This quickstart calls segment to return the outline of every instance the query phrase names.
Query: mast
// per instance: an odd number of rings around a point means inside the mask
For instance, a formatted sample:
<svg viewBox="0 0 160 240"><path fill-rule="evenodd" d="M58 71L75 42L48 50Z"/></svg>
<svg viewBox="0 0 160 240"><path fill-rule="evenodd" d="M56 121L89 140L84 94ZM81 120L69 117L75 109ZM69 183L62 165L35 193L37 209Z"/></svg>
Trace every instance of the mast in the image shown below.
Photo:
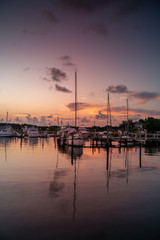
<svg viewBox="0 0 160 240"><path fill-rule="evenodd" d="M77 127L77 73L75 70L75 127Z"/></svg>
<svg viewBox="0 0 160 240"><path fill-rule="evenodd" d="M127 99L127 134L129 131L129 124L128 111L128 97Z"/></svg>
<svg viewBox="0 0 160 240"><path fill-rule="evenodd" d="M6 119L6 123L8 123L8 113L7 111Z"/></svg>
<svg viewBox="0 0 160 240"><path fill-rule="evenodd" d="M109 92L108 94L107 107L107 132L108 134L109 123L111 128L112 123L111 120L111 110L110 105Z"/></svg>

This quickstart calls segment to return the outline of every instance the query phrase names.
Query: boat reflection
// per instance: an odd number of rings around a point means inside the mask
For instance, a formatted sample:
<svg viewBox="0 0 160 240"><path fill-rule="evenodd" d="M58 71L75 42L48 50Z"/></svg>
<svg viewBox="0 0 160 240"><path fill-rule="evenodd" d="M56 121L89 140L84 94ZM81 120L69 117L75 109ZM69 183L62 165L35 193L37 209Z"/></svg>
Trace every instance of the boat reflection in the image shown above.
<svg viewBox="0 0 160 240"><path fill-rule="evenodd" d="M68 175L68 170L66 169L56 169L54 172L54 174L53 181L50 182L49 189L49 196L54 198L58 198L59 197L61 192L64 190L65 186L65 181L62 181L62 179Z"/></svg>
<svg viewBox="0 0 160 240"><path fill-rule="evenodd" d="M155 155L159 156L160 154L160 147L147 147L149 148L144 148L144 151L145 155L151 156L155 156Z"/></svg>

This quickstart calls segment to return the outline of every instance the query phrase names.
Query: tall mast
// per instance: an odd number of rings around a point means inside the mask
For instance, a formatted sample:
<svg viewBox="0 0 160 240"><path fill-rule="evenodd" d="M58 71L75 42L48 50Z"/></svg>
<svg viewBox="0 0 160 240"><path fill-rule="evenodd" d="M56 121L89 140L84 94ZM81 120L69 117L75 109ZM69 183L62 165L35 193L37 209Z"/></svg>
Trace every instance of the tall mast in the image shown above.
<svg viewBox="0 0 160 240"><path fill-rule="evenodd" d="M128 97L127 99L127 134L129 131L129 124L128 111Z"/></svg>
<svg viewBox="0 0 160 240"><path fill-rule="evenodd" d="M77 73L75 70L75 127L77 127Z"/></svg>
<svg viewBox="0 0 160 240"><path fill-rule="evenodd" d="M107 135L108 137L108 132L109 118L109 94L108 92L108 96L107 107Z"/></svg>
<svg viewBox="0 0 160 240"><path fill-rule="evenodd" d="M107 130L108 132L109 123L111 127L112 124L111 117L111 110L110 103L109 94L108 92L107 106Z"/></svg>

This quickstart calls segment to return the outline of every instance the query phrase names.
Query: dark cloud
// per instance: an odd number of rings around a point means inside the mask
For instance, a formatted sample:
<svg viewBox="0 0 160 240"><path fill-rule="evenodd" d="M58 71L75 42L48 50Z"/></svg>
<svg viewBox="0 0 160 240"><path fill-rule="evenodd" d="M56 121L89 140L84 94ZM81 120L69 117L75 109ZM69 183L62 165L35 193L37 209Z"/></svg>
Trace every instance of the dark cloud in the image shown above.
<svg viewBox="0 0 160 240"><path fill-rule="evenodd" d="M81 13L91 13L98 9L103 7L111 2L111 0L61 0L61 1L65 7L71 10L74 10Z"/></svg>
<svg viewBox="0 0 160 240"><path fill-rule="evenodd" d="M72 91L64 87L60 86L57 84L56 83L55 88L58 92L59 91L66 93L71 93Z"/></svg>
<svg viewBox="0 0 160 240"><path fill-rule="evenodd" d="M65 55L59 58L63 61L62 65L68 67L76 67L76 64L72 62L72 58L68 55Z"/></svg>
<svg viewBox="0 0 160 240"><path fill-rule="evenodd" d="M79 102L78 104L77 102L77 109L80 110L86 109L94 106L92 104L84 103ZM71 103L67 105L67 109L68 108L72 111L76 110L75 109L75 103Z"/></svg>
<svg viewBox="0 0 160 240"><path fill-rule="evenodd" d="M72 58L68 55L65 55L59 58L63 61L71 61Z"/></svg>
<svg viewBox="0 0 160 240"><path fill-rule="evenodd" d="M160 94L155 92L148 92L145 91L141 92L135 92L130 94L130 95L128 96L133 97L137 99L140 99L140 103L139 101L140 105L141 103L145 103L152 100L157 99L159 99L160 98Z"/></svg>
<svg viewBox="0 0 160 240"><path fill-rule="evenodd" d="M107 118L107 115L103 114L100 110L98 113L99 114L95 116L95 119L103 120Z"/></svg>
<svg viewBox="0 0 160 240"><path fill-rule="evenodd" d="M23 114L29 116L27 117L31 117L31 114L27 113L23 113Z"/></svg>
<svg viewBox="0 0 160 240"><path fill-rule="evenodd" d="M131 93L131 91L129 91L127 87L124 85L119 85L115 86L111 85L105 90L112 93Z"/></svg>
<svg viewBox="0 0 160 240"><path fill-rule="evenodd" d="M139 11L137 10L143 9L143 0L133 0L131 1L126 1L122 2L122 3L119 9L117 10L116 15L117 16L124 16L129 15L133 13Z"/></svg>
<svg viewBox="0 0 160 240"><path fill-rule="evenodd" d="M51 113L48 117L47 115L47 118L51 119L53 116Z"/></svg>
<svg viewBox="0 0 160 240"><path fill-rule="evenodd" d="M58 20L55 16L51 11L43 10L45 11L42 11L43 16L51 23L57 23L58 21Z"/></svg>
<svg viewBox="0 0 160 240"><path fill-rule="evenodd" d="M68 61L69 62L63 63L63 66L70 67L76 67L76 64L73 63Z"/></svg>
<svg viewBox="0 0 160 240"><path fill-rule="evenodd" d="M91 121L85 117L81 119L81 122L84 123L89 123Z"/></svg>
<svg viewBox="0 0 160 240"><path fill-rule="evenodd" d="M88 31L94 32L102 36L106 37L108 35L108 31L104 25L98 24L92 24L88 26L87 26L85 30L84 29L85 32Z"/></svg>
<svg viewBox="0 0 160 240"><path fill-rule="evenodd" d="M65 72L57 68L53 68L55 67L51 68L48 68L48 73L51 77L53 81L62 82L60 81L66 80L67 76Z"/></svg>

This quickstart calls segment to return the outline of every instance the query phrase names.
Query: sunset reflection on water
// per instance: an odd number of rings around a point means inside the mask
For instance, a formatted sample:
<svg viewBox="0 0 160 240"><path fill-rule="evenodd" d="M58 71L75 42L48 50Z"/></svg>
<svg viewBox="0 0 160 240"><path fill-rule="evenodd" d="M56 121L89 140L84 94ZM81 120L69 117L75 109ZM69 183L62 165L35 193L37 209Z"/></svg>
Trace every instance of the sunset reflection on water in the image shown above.
<svg viewBox="0 0 160 240"><path fill-rule="evenodd" d="M158 221L160 212L159 207L160 196L159 192L160 182L159 176L160 170L160 166L159 157L160 153L159 149L147 149L143 148L140 155L140 148L112 148L108 149L102 148L58 148L55 138L45 139L16 139L0 139L0 189L1 193L0 204L0 239L64 239L68 238L87 239L100 237L100 239L123 237L123 239L137 239L143 236L148 237L158 234ZM132 229L134 224L134 232Z"/></svg>

